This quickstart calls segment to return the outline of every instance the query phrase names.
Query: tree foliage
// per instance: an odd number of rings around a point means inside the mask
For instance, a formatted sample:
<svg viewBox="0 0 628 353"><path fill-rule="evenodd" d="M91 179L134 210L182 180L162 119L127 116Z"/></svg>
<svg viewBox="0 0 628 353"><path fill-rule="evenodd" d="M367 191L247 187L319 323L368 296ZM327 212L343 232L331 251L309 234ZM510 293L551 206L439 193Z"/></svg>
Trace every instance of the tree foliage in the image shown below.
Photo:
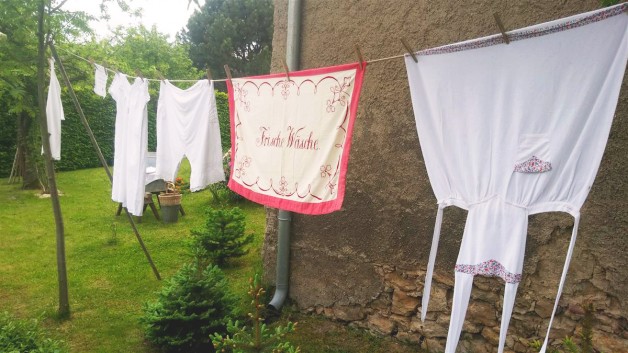
<svg viewBox="0 0 628 353"><path fill-rule="evenodd" d="M252 300L251 303L254 309L248 315L250 319L250 327L237 321L228 320L227 329L229 334L223 337L218 333L214 333L211 337L212 342L216 350L220 352L247 353L300 353L300 347L294 347L291 343L287 341L285 336L295 331L297 324L289 321L285 326L281 325L277 325L271 328L266 325L262 313L264 309L263 298L265 291L260 282L259 275L256 274L254 278L249 280L249 289L248 293Z"/></svg>
<svg viewBox="0 0 628 353"><path fill-rule="evenodd" d="M184 265L182 269L169 280L159 294L157 302L147 303L144 307L144 315L141 320L147 339L158 346L170 352L212 352L213 348L210 338L211 334L225 332L227 323L233 312L235 300L233 296L229 291L226 278L220 269L215 266L210 266L203 270L195 265Z"/></svg>
<svg viewBox="0 0 628 353"><path fill-rule="evenodd" d="M242 256L249 252L244 247L253 241L253 234L245 235L245 216L242 210L237 207L230 209L216 209L208 208L206 212L207 217L205 227L191 231L197 248L195 249L196 257L205 258L220 266L224 265L227 259Z"/></svg>
<svg viewBox="0 0 628 353"><path fill-rule="evenodd" d="M234 76L245 76L269 73L272 45L273 23L273 9L272 0L207 0L190 18L187 25L187 29L179 39L190 45L190 56L196 67L201 68L209 67L212 72L224 72L223 65L228 64Z"/></svg>

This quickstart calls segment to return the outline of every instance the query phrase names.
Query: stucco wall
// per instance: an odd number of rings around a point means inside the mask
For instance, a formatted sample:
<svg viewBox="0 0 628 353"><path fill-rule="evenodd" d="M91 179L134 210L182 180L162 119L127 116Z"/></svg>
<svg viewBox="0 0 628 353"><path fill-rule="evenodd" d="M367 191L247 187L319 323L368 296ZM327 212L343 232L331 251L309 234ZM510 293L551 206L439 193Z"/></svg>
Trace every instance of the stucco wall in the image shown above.
<svg viewBox="0 0 628 353"><path fill-rule="evenodd" d="M317 313L383 334L417 342L421 334L426 337L432 349L442 347L446 336L453 291L453 269L464 227L466 212L455 208L446 208L428 318L424 326L420 323L418 312L437 207L427 176L416 132L403 59L374 63L368 66L357 116L347 176L346 197L342 211L322 216L293 215L291 253L290 298L303 310ZM398 38L404 38L417 50L498 33L492 14L498 12L507 28L514 29L599 8L598 0L525 1L521 0L502 1L472 0L465 1L385 0L303 0L303 24L300 68L304 69L357 61L353 46L358 43L367 59L397 55L404 51ZM596 347L606 352L628 351L626 310L628 306L627 256L628 240L628 159L628 80L624 80L620 99L607 148L595 183L583 208L578 240L552 337L561 338L579 329L584 305L591 303L595 310L594 334ZM525 352L531 339L542 339L547 326L573 224L570 216L558 213L531 216L523 279L519 289L507 344L512 351ZM503 291L502 280L476 278L461 344L462 348L478 353L495 351ZM282 71L280 61L285 57L287 0L276 0L272 72ZM264 256L265 275L270 282L274 281L276 230L273 210L269 210Z"/></svg>

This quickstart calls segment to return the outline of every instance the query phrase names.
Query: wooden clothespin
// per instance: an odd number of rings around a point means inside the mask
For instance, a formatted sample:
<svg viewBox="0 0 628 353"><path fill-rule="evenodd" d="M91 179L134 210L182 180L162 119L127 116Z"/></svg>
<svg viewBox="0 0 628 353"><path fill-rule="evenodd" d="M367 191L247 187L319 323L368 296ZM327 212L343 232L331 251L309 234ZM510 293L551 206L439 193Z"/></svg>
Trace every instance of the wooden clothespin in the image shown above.
<svg viewBox="0 0 628 353"><path fill-rule="evenodd" d="M93 66L94 66L95 62L94 64L94 60L90 57L91 58L88 58L89 63Z"/></svg>
<svg viewBox="0 0 628 353"><path fill-rule="evenodd" d="M358 44L355 45L355 49L358 59L358 61L360 65L360 69L364 69L364 64L363 66L364 61L365 61L361 52L361 50Z"/></svg>
<svg viewBox="0 0 628 353"><path fill-rule="evenodd" d="M283 59L283 65L286 75L288 81L290 81L289 71L287 63L285 59Z"/></svg>
<svg viewBox="0 0 628 353"><path fill-rule="evenodd" d="M136 76L140 78L144 79L144 75L143 74L139 69L135 69Z"/></svg>
<svg viewBox="0 0 628 353"><path fill-rule="evenodd" d="M208 81L212 81L212 77L211 72L209 68L207 68L206 71Z"/></svg>
<svg viewBox="0 0 628 353"><path fill-rule="evenodd" d="M510 42L510 40L507 34L504 26L498 14L495 12L493 15L501 33L504 41L507 44L511 43Z"/></svg>
<svg viewBox="0 0 628 353"><path fill-rule="evenodd" d="M230 82L232 79L232 77L230 69L228 65L224 65L224 67L227 77L227 78Z"/></svg>
<svg viewBox="0 0 628 353"><path fill-rule="evenodd" d="M400 40L407 52L412 58L415 63L418 63L418 59L414 51L410 46L405 40L406 39L401 38Z"/></svg>
<svg viewBox="0 0 628 353"><path fill-rule="evenodd" d="M161 81L165 81L166 80L164 76L163 76L159 70L156 70L156 73L158 77Z"/></svg>

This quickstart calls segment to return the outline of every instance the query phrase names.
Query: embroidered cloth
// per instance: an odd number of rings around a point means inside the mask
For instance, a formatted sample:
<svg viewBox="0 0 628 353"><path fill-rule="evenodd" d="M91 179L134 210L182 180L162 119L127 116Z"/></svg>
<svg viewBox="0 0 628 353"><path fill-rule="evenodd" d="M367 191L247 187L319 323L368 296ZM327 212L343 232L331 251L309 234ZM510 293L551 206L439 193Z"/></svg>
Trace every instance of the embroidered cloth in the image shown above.
<svg viewBox="0 0 628 353"><path fill-rule="evenodd" d="M576 237L580 210L594 181L607 140L628 56L628 17L624 13L628 4L611 7L510 32L510 45L503 44L501 34L419 52L418 64L406 56L406 64L419 139L429 178L439 206L424 290L421 317L425 320L442 216L442 208L453 205L469 210L457 263L452 314L445 353L453 353L458 343L474 275L497 276L506 282L498 352L503 352L507 328L523 266L528 220L530 214L555 211L567 212L575 218L574 228L549 327L552 323L564 282ZM545 352L549 330L541 352Z"/></svg>
<svg viewBox="0 0 628 353"><path fill-rule="evenodd" d="M345 194L345 180L353 127L364 71L357 63L332 67L300 71L281 74L234 79L227 81L231 119L232 161L229 186L232 190L253 201L268 206L305 214L326 214L340 209Z"/></svg>

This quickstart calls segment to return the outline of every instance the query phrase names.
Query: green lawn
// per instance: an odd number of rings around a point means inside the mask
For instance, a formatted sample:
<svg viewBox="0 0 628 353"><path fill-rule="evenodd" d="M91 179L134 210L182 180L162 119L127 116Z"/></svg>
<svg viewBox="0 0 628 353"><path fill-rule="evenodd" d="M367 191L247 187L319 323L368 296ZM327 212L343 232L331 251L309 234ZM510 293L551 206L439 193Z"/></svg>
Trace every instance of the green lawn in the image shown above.
<svg viewBox="0 0 628 353"><path fill-rule="evenodd" d="M55 226L49 198L42 198L34 191L22 191L17 184L7 185L7 179L0 179L0 310L22 319L39 319L50 337L64 340L72 352L88 353L93 352L116 352L153 353L158 351L145 341L138 319L142 314L142 303L154 299L163 282L156 280L125 216L115 217L117 205L110 200L110 184L102 168L58 173L58 187L62 191L61 204L65 224L66 252L71 310L71 319L63 321L56 319L58 294L55 247ZM195 193L184 193L182 203L187 214L174 224L164 224L157 221L148 209L137 227L162 277L166 279L179 269L181 265L191 259L186 244L191 229L205 223L204 209L211 205L211 195L207 190ZM416 348L409 347L387 339L378 339L368 334L318 317L300 314L289 307L283 315L282 322L288 318L299 323L297 331L288 338L301 347L303 353L416 352ZM264 235L265 215L263 207L249 202L242 202L236 205L244 210L247 216L247 232L255 233L255 240L248 255L231 262L225 270L233 290L241 299L241 309L247 308L250 301L246 295L249 277L261 269L261 249ZM183 162L180 175L189 180L189 164Z"/></svg>
<svg viewBox="0 0 628 353"><path fill-rule="evenodd" d="M143 302L154 299L162 283L155 278L125 216L115 217L117 205L110 200L110 184L102 168L57 174L58 186L62 193L61 204L65 228L67 266L72 320L60 321L55 319L58 294L55 247L55 226L49 198L41 198L33 191L21 191L18 185L7 185L7 179L0 179L0 311L6 311L20 318L40 318L52 336L64 339L69 345L72 352L153 352L152 348L145 343L138 320ZM164 224L157 221L148 209L137 227L163 279L168 277L190 258L186 246L192 228L204 224L204 208L210 205L210 192L184 193L182 203L187 214L174 224ZM237 294L245 296L249 277L261 267L260 249L263 238L265 215L263 207L247 202L238 204L247 214L247 231L256 233L253 250L244 258L233 262L226 272ZM189 176L189 165L184 163L181 174L187 180Z"/></svg>

